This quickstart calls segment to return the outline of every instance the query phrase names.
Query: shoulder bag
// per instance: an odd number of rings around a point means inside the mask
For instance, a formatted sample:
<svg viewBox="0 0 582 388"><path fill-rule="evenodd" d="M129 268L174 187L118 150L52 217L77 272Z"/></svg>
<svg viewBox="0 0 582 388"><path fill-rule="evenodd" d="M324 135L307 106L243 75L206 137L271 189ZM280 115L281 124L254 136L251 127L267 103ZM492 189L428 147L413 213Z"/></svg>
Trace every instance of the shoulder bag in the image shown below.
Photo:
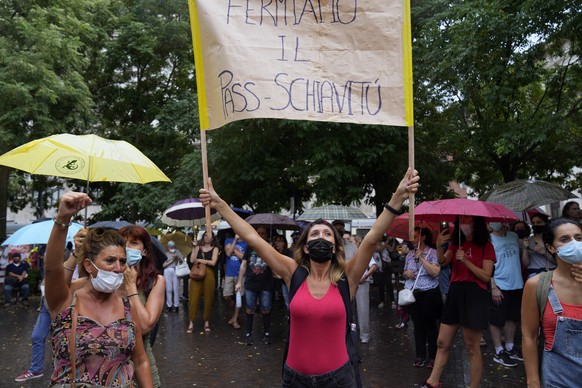
<svg viewBox="0 0 582 388"><path fill-rule="evenodd" d="M190 275L189 275L191 279L196 281L200 281L204 280L206 273L206 265L201 263L198 260L192 267L190 271ZM203 249L199 248L198 255L199 256L201 256L202 250ZM201 257L196 257L199 258L203 258Z"/></svg>
<svg viewBox="0 0 582 388"><path fill-rule="evenodd" d="M407 289L405 288L398 292L398 305L402 306L406 306L411 304L415 302L416 301L413 292L419 278L420 274L424 267L421 265L414 283L412 289Z"/></svg>

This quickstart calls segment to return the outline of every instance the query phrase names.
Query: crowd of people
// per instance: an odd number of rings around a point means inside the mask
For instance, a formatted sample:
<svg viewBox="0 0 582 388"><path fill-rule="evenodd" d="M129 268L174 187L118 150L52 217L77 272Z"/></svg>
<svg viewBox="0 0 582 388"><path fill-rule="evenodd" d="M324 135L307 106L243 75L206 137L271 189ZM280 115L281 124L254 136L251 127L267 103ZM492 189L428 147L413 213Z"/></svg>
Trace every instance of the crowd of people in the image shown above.
<svg viewBox="0 0 582 388"><path fill-rule="evenodd" d="M373 338L370 329L370 299L379 300L378 308L394 308L401 320L397 328L406 328L411 322L414 344L410 367L428 369L424 388L440 387L455 335L461 327L470 367L470 387L478 387L483 373L482 347L489 338L494 351L492 361L509 368L524 364L529 387L568 386L578 380L581 363L575 350L580 340L571 334L582 329L582 234L580 206L575 202L566 203L562 217L551 219L543 213L530 214L530 222L488 222L483 217L458 216L453 227L434 235L427 227L416 227L412 241L400 241L384 234L409 194L418 190L418 172L409 169L372 229L362 239L350 233L342 220L312 222L288 244L286 236L263 226L253 227L240 218L218 195L211 184L200 192L202 203L216 209L232 228L233 234L220 242L213 233L203 233L200 240L193 239L191 252L182 252L169 240L163 262L156 263L155 249L146 228L131 225L120 229L81 229L67 253L65 235L72 216L92 202L84 193L66 193L61 199L52 234L44 256L43 300L32 336L33 347L31 367L15 379L20 382L43 376L44 342L50 333L54 356L51 385L120 386L160 387L161 383L156 366L154 344L161 314L178 312L181 298L178 266L203 267L202 277L189 276L187 304L189 319L185 334L194 333L199 305L203 303L201 322L205 333L209 333L216 291L227 303L229 318L225 323L239 330L246 346L254 345L258 328L262 344L271 345L271 314L274 296L280 293L290 322L282 381L283 387L324 386L361 387L356 342L367 343ZM18 288L23 304L27 304L30 292L26 283L28 267L16 251L5 266L4 302L10 307L14 288ZM411 289L415 301L405 306L398 303L399 288ZM565 366L574 372L571 376L555 372Z"/></svg>

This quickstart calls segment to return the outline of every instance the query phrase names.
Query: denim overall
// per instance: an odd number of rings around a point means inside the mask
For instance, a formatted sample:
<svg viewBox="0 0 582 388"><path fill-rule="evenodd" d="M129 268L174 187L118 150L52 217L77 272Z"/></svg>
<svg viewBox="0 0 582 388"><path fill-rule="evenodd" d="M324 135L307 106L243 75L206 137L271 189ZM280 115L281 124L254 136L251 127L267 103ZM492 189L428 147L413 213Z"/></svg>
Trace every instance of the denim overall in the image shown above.
<svg viewBox="0 0 582 388"><path fill-rule="evenodd" d="M563 308L553 288L554 287L550 287L548 298L552 307L553 311L557 316L554 341L551 350L544 350L542 362L542 385L544 388L553 387L571 387L578 386L582 381L582 320L568 318L563 316Z"/></svg>

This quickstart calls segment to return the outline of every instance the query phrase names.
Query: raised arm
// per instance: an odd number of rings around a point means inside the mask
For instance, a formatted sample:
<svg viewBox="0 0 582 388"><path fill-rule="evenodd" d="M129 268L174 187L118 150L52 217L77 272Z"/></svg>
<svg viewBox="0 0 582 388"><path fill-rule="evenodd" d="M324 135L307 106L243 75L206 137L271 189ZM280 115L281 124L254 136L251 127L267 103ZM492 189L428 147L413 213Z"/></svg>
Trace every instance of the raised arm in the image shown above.
<svg viewBox="0 0 582 388"><path fill-rule="evenodd" d="M124 273L124 277L125 289L133 308L139 316L140 328L142 334L147 334L152 330L159 318L164 307L165 289L165 278L158 274L156 283L152 288L146 301L145 306L141 301L138 293L137 282L137 277L138 273L135 267L127 267Z"/></svg>
<svg viewBox="0 0 582 388"><path fill-rule="evenodd" d="M387 205L374 223L371 229L364 238L352 260L346 264L346 274L349 280L351 295L355 295L356 288L360 280L368 265L376 246L398 213L404 202L408 198L410 193L416 193L418 190L420 178L417 171L410 168L409 167Z"/></svg>
<svg viewBox="0 0 582 388"><path fill-rule="evenodd" d="M225 201L221 199L214 189L210 177L208 180L208 189L200 189L200 198L204 206L210 205L211 207L216 209L232 228L236 234L261 256L261 257L269 266L274 271L280 275L288 283L297 266L294 260L278 252L267 242L260 237L254 228L235 213Z"/></svg>
<svg viewBox="0 0 582 388"><path fill-rule="evenodd" d="M71 302L72 296L68 283L65 276L65 269L63 263L63 256L66 240L67 231L73 215L90 204L92 201L86 194L75 192L68 192L61 197L57 214L55 217L55 222L47 246L45 256L45 294L48 307L53 317Z"/></svg>

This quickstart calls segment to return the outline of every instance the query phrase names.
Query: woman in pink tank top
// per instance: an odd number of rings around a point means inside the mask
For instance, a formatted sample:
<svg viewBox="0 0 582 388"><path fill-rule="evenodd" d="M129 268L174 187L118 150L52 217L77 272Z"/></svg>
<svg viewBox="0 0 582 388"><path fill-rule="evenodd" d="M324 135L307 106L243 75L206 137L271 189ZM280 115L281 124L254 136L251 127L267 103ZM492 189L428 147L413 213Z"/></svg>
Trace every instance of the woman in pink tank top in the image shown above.
<svg viewBox="0 0 582 388"><path fill-rule="evenodd" d="M306 268L309 274L290 303L291 324L288 356L285 364L282 386L287 387L338 387L357 387L355 371L348 358L345 330L346 326L346 311L337 284L345 273L349 285L350 299L354 297L359 283L369 263L377 243L382 237L395 217L401 213L400 208L411 193L415 193L418 189L419 176L416 170L408 169L392 197L360 245L354 256L349 262L345 262L343 240L339 233L326 221L318 220L309 225L303 232L294 245L293 259L278 252L266 241L258 235L254 228L237 215L230 207L215 191L209 178L208 189L200 189L200 198L205 206L209 205L217 210L239 236L264 259L274 272L280 275L289 288L294 273L300 267Z"/></svg>

